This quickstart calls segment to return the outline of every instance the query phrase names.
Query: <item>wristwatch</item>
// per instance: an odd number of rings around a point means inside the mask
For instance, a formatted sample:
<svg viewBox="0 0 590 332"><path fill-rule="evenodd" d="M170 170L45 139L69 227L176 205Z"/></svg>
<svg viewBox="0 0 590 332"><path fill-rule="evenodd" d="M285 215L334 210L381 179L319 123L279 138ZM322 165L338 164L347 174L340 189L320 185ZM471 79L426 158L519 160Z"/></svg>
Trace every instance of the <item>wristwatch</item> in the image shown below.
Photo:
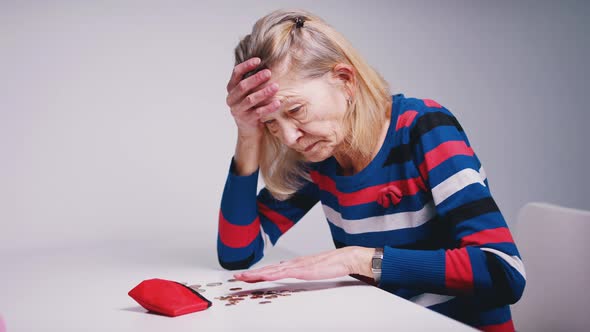
<svg viewBox="0 0 590 332"><path fill-rule="evenodd" d="M376 248L371 261L371 268L374 278L374 279L377 284L380 282L382 270L383 250L383 248Z"/></svg>

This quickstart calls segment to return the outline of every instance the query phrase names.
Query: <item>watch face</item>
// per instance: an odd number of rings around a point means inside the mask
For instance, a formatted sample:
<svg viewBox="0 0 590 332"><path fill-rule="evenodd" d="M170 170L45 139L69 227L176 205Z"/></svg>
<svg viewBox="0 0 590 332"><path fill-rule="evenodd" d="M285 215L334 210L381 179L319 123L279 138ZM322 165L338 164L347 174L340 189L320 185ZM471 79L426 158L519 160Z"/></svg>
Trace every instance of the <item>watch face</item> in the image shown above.
<svg viewBox="0 0 590 332"><path fill-rule="evenodd" d="M372 261L372 268L375 269L381 269L382 265L382 259L378 258L373 258Z"/></svg>

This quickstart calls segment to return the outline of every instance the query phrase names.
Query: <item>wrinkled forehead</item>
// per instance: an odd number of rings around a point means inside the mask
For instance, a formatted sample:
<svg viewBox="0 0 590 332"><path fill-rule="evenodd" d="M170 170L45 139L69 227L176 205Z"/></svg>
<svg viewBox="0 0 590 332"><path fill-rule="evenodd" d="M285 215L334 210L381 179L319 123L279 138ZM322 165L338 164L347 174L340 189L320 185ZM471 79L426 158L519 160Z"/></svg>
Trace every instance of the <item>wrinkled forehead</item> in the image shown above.
<svg viewBox="0 0 590 332"><path fill-rule="evenodd" d="M281 104L286 103L298 96L303 96L305 93L304 89L305 83L299 76L292 72L286 71L282 71L270 69L271 71L271 78L260 85L253 90L255 91L259 91L269 86L274 83L277 83L279 85L279 89L276 93L274 97L277 99L281 100Z"/></svg>

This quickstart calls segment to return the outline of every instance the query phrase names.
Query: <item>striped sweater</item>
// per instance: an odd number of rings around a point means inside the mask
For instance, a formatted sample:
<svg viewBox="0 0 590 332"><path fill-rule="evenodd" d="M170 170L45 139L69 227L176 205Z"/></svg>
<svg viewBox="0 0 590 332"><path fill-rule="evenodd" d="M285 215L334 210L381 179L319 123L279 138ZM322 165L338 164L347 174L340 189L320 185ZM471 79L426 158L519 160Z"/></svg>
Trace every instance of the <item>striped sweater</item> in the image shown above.
<svg viewBox="0 0 590 332"><path fill-rule="evenodd" d="M248 176L235 176L232 161L221 201L217 247L219 263L226 269L247 269L263 257L265 248L272 246L320 200L323 207L335 246L384 247L381 280L378 287L484 331L514 331L509 305L521 298L525 283L524 266L506 223L491 195L484 169L471 147L464 130L450 111L433 100L412 98L398 94L392 96L391 123L382 147L371 163L358 173L351 176L340 176L338 162L332 157L318 163L310 164L311 181L286 201L276 201L265 187L257 194L258 171Z"/></svg>

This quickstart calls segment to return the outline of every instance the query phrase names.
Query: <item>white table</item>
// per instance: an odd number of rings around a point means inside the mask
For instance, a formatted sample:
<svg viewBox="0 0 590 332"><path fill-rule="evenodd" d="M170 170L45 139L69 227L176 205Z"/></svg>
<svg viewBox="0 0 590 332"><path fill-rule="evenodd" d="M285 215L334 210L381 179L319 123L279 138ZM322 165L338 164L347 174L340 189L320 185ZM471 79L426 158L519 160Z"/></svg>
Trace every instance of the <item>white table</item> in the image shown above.
<svg viewBox="0 0 590 332"><path fill-rule="evenodd" d="M290 329L301 331L345 330L372 331L475 331L472 328L379 289L348 277L322 281L307 282L291 279L285 281L250 284L240 282L226 283L233 273L217 266L214 248L205 248L190 252L184 249L140 250L109 244L99 247L50 249L42 253L0 253L0 313L4 318L8 332L27 331L161 331L273 331ZM205 296L214 303L208 310L172 318L149 313L126 294L143 279L160 278L204 285L209 282L224 281L222 286L206 288ZM241 287L245 290L294 289L307 289L291 296L274 299L272 304L260 304L255 300L247 299L235 306L225 306L225 302L213 298L229 293L229 287ZM295 255L279 248L275 248L257 267Z"/></svg>

